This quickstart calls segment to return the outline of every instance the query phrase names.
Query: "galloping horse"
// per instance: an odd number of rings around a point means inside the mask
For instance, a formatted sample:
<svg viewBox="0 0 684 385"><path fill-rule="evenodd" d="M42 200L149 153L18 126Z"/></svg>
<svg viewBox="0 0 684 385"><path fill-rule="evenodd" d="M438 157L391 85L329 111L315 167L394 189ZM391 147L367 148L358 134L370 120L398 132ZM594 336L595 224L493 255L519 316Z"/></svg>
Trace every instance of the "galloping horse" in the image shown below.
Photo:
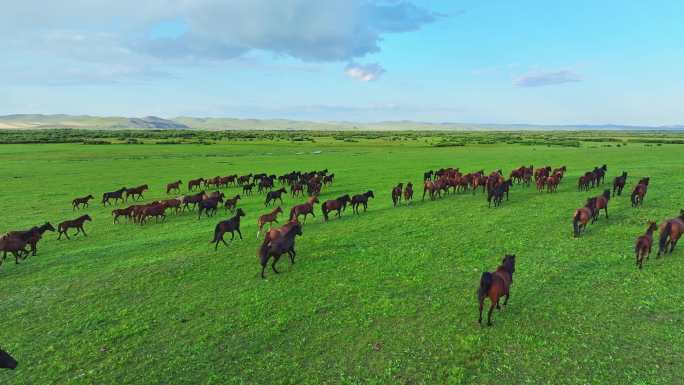
<svg viewBox="0 0 684 385"><path fill-rule="evenodd" d="M246 215L241 208L238 208L235 213L234 217L224 221L218 223L215 228L214 237L211 243L215 243L215 250L217 250L218 244L219 242L223 242L225 246L228 246L223 237L226 232L231 232L231 242L234 238L234 232L237 231L242 240L242 235L240 229L240 218Z"/></svg>
<svg viewBox="0 0 684 385"><path fill-rule="evenodd" d="M314 218L315 216L313 209L315 203L319 203L320 202L317 196L309 197L305 203L295 206L291 209L289 219L290 221L295 220L299 220L299 215L304 215L304 223L308 214L311 214Z"/></svg>
<svg viewBox="0 0 684 385"><path fill-rule="evenodd" d="M29 252L26 248L28 244L28 234L18 235L10 235L8 234L0 237L0 249L3 253L3 257L0 261L0 265L5 258L9 251L15 258L15 263L18 264L18 260L20 256L24 255L23 259L25 259Z"/></svg>
<svg viewBox="0 0 684 385"><path fill-rule="evenodd" d="M611 191L608 189L606 189L601 196L596 197L596 205L593 217L592 223L598 220L599 214L601 209L604 209L606 218L608 218L608 203L610 199L611 195Z"/></svg>
<svg viewBox="0 0 684 385"><path fill-rule="evenodd" d="M219 194L221 195L213 196L209 197L202 200L198 203L199 210L198 211L198 219L201 219L201 214L202 216L203 211L207 217L213 216L217 211L218 204L223 201L223 193Z"/></svg>
<svg viewBox="0 0 684 385"><path fill-rule="evenodd" d="M168 194L173 191L180 193L180 186L182 183L182 181L180 180L176 180L178 181L167 184L166 189L166 193Z"/></svg>
<svg viewBox="0 0 684 385"><path fill-rule="evenodd" d="M143 196L144 192L150 188L147 186L149 185L145 184L140 186L128 189L126 189L125 194L125 201L127 201L128 197L131 196L136 200L145 198Z"/></svg>
<svg viewBox="0 0 684 385"><path fill-rule="evenodd" d="M510 296L510 287L512 283L512 277L515 270L515 255L505 255L501 265L497 269L494 273L484 272L481 277L480 284L477 294L479 305L479 316L478 323L482 324L482 314L485 297L489 297L491 304L488 314L487 323L488 327L492 325L491 318L494 307L500 310L499 299L505 295L504 306L506 306Z"/></svg>
<svg viewBox="0 0 684 385"><path fill-rule="evenodd" d="M79 198L75 198L72 202L73 211L74 210L75 210L82 207L85 208L89 206L89 200L95 198L91 195L87 195L87 196Z"/></svg>
<svg viewBox="0 0 684 385"><path fill-rule="evenodd" d="M239 194L237 196L236 194L233 198L227 199L225 201L224 206L226 210L229 210L234 211L238 202L241 198Z"/></svg>
<svg viewBox="0 0 684 385"><path fill-rule="evenodd" d="M404 190L404 200L407 202L411 202L413 197L413 184L410 182L408 182L405 189Z"/></svg>
<svg viewBox="0 0 684 385"><path fill-rule="evenodd" d="M353 196L351 201L353 213L354 212L359 215L359 211L358 209L361 204L364 208L364 212L366 212L368 205L368 199L370 198L374 198L374 196L373 191L370 190L362 194L355 195Z"/></svg>
<svg viewBox="0 0 684 385"><path fill-rule="evenodd" d="M401 200L403 189L403 183L399 183L396 187L393 188L391 194L394 208L397 204L401 202Z"/></svg>
<svg viewBox="0 0 684 385"><path fill-rule="evenodd" d="M626 182L627 178L627 172L623 171L622 175L615 178L613 184L613 193L612 191L613 196L615 196L617 191L617 195L620 196L624 187L625 187Z"/></svg>
<svg viewBox="0 0 684 385"><path fill-rule="evenodd" d="M294 264L296 254L295 247L295 237L302 234L302 225L297 221L292 221L283 226L280 231L269 231L265 237L259 252L260 262L262 267L261 274L263 280L265 277L264 272L269 259L273 257L274 259L271 266L274 272L278 274L275 266L282 254L287 252L290 257L292 265Z"/></svg>
<svg viewBox="0 0 684 385"><path fill-rule="evenodd" d="M114 199L114 203L118 203L118 199L123 201L123 194L126 190L127 191L126 187L122 187L121 189L111 192L105 192L103 195L102 200L102 204L105 205L108 203L112 204L108 201L111 199Z"/></svg>
<svg viewBox="0 0 684 385"><path fill-rule="evenodd" d="M206 180L203 178L197 178L199 179L189 180L188 183L188 190L190 191L194 191L195 189L199 189L204 182Z"/></svg>
<svg viewBox="0 0 684 385"><path fill-rule="evenodd" d="M579 237L586 228L587 223L594 217L596 209L596 197L592 198L589 198L585 206L576 210L573 216L573 228L575 237Z"/></svg>
<svg viewBox="0 0 684 385"><path fill-rule="evenodd" d="M258 226L258 230L256 238L258 239L264 225L268 223L269 225L269 229L272 228L273 223L278 223L277 218L278 214L283 212L282 207L278 206L269 213L262 215L258 218L257 224Z"/></svg>
<svg viewBox="0 0 684 385"><path fill-rule="evenodd" d="M332 211L337 211L337 216L341 218L341 212L346 208L347 204L351 202L351 197L347 194L337 198L337 199L325 201L321 206L323 215L325 221L328 221L328 213Z"/></svg>
<svg viewBox="0 0 684 385"><path fill-rule="evenodd" d="M67 239L70 239L66 231L71 228L77 228L76 236L79 233L83 233L84 236L88 236L87 235L83 228L84 222L88 221L92 221L92 218L86 214L74 220L70 220L62 222L58 225L58 232L59 234L58 239L61 239L61 235L65 235Z"/></svg>
<svg viewBox="0 0 684 385"><path fill-rule="evenodd" d="M112 211L112 216L114 217L113 222L114 224L118 223L118 218L121 216L125 216L129 221L132 217L132 215L135 208L135 206L129 206L129 207L122 209L116 209Z"/></svg>
<svg viewBox="0 0 684 385"><path fill-rule="evenodd" d="M635 187L631 195L631 199L632 207L636 207L640 205L643 206L643 201L647 191L650 178L646 177L647 178L642 178L639 182Z"/></svg>
<svg viewBox="0 0 684 385"><path fill-rule="evenodd" d="M280 200L281 204L283 203L282 198L282 194L286 194L287 192L285 188L281 187L280 189L268 192L266 198L264 205L267 206L273 201L274 205L276 200Z"/></svg>
<svg viewBox="0 0 684 385"><path fill-rule="evenodd" d="M650 256L653 240L653 233L657 228L657 224L654 222L650 222L647 230L645 234L637 238L635 249L636 257L636 265L641 269L643 265L643 261L646 256L647 260Z"/></svg>
<svg viewBox="0 0 684 385"><path fill-rule="evenodd" d="M154 217L156 222L161 217L163 222L165 221L166 217L165 211L167 206L162 203L147 205L142 209L140 215L139 224L142 226L149 217Z"/></svg>
<svg viewBox="0 0 684 385"><path fill-rule="evenodd" d="M684 231L684 209L682 209L679 216L665 221L660 227L660 236L658 256L668 253L668 244L670 247L669 253L672 253L679 239Z"/></svg>
<svg viewBox="0 0 684 385"><path fill-rule="evenodd" d="M19 237L25 240L27 244L31 246L30 252L34 257L37 253L37 244L42 238L43 234L47 231L55 231L55 228L48 221L46 223L40 226L35 226L28 230L24 231L10 231L7 235Z"/></svg>

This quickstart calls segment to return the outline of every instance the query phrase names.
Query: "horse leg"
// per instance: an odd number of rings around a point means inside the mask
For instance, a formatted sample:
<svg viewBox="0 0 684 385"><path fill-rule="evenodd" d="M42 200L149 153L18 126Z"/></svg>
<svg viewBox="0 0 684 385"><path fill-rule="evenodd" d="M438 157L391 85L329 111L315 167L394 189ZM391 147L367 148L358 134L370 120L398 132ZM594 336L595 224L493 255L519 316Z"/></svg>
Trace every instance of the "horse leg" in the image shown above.
<svg viewBox="0 0 684 385"><path fill-rule="evenodd" d="M271 266L273 271L277 274L279 274L279 271L277 271L275 266L278 261L280 257L278 256L274 256L274 259Z"/></svg>
<svg viewBox="0 0 684 385"><path fill-rule="evenodd" d="M241 232L239 228L236 228L236 232L237 231L239 235L241 240L243 239L242 236Z"/></svg>
<svg viewBox="0 0 684 385"><path fill-rule="evenodd" d="M227 247L230 245L225 241L224 236L225 232L223 232L220 237L220 241ZM217 241L217 245L218 247L218 243Z"/></svg>
<svg viewBox="0 0 684 385"><path fill-rule="evenodd" d="M493 311L496 306L498 306L498 299L497 297L496 301L492 301L492 303L488 312L488 319L487 324L488 326L492 326L491 318L492 314ZM491 301L491 298L490 299Z"/></svg>
<svg viewBox="0 0 684 385"><path fill-rule="evenodd" d="M85 236L87 236L86 231L85 233L84 227L81 226L77 229L79 229L81 233Z"/></svg>
<svg viewBox="0 0 684 385"><path fill-rule="evenodd" d="M479 300L479 314L478 323L481 324L482 322L482 314L484 301L484 297Z"/></svg>

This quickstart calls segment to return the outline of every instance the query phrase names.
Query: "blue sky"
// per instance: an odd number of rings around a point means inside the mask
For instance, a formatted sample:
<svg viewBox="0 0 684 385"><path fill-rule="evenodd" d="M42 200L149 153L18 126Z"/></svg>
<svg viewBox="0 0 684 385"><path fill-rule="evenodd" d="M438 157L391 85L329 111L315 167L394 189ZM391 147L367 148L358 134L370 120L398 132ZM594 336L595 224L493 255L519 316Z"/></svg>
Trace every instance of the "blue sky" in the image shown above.
<svg viewBox="0 0 684 385"><path fill-rule="evenodd" d="M5 4L0 19L0 88L0 113L53 113L173 117L178 115L356 121L409 120L484 123L597 124L610 123L643 125L684 124L684 76L684 33L681 24L684 1L545 1L303 0L150 0L146 1L64 0L57 2L27 0Z"/></svg>

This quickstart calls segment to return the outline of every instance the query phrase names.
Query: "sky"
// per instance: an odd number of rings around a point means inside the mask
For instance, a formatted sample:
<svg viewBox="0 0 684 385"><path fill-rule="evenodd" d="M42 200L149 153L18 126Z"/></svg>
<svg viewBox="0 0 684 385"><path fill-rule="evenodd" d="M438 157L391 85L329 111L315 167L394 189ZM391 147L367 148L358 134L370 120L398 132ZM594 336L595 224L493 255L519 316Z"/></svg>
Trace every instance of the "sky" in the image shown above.
<svg viewBox="0 0 684 385"><path fill-rule="evenodd" d="M275 118L327 121L391 121L406 120L435 122L565 124L617 124L650 125L684 124L684 49L684 1L586 0L564 1L516 0L119 0L0 0L0 114L52 113L124 116Z"/></svg>

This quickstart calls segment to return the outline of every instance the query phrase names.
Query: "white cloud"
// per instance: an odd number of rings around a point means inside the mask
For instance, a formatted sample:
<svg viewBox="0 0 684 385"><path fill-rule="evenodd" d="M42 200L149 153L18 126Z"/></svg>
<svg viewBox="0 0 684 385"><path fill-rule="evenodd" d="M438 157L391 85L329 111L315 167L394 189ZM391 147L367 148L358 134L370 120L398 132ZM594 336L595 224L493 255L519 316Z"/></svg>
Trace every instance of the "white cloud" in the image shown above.
<svg viewBox="0 0 684 385"><path fill-rule="evenodd" d="M386 72L384 68L378 63L360 64L353 62L349 63L345 69L345 74L350 77L357 80L361 81L366 82L377 80L380 76Z"/></svg>
<svg viewBox="0 0 684 385"><path fill-rule="evenodd" d="M582 81L582 77L578 74L569 70L560 70L558 71L531 71L515 79L514 84L519 87L538 87L561 84L565 83L578 82Z"/></svg>

